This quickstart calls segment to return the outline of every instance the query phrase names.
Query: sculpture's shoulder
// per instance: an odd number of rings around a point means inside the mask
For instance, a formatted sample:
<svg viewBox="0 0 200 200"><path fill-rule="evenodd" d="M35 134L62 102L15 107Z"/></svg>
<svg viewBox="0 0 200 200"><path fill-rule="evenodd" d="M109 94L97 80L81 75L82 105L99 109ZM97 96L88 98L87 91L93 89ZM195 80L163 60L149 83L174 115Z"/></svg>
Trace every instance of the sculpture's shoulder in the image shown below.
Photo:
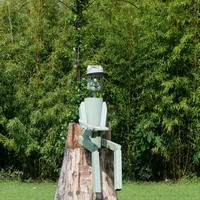
<svg viewBox="0 0 200 200"><path fill-rule="evenodd" d="M103 98L91 97L86 97L85 99L84 97L84 102L89 102L87 101L91 102L89 101L94 102L103 102Z"/></svg>

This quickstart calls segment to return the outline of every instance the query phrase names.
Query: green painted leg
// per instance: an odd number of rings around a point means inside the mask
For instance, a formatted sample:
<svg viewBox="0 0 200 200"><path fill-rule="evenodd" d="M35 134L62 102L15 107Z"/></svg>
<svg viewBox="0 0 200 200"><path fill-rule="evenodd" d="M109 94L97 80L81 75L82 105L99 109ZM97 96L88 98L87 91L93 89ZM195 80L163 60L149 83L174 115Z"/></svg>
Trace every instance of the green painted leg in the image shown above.
<svg viewBox="0 0 200 200"><path fill-rule="evenodd" d="M92 142L89 137L89 136L85 135L87 136L79 136L79 143L87 149L92 153L92 168L93 184L93 189L95 193L101 193L101 181L100 168L99 157L98 146L93 143Z"/></svg>
<svg viewBox="0 0 200 200"><path fill-rule="evenodd" d="M88 137L90 136L85 135L87 136L79 136L79 143L91 152L98 151L98 146L91 142L90 138Z"/></svg>
<svg viewBox="0 0 200 200"><path fill-rule="evenodd" d="M109 140L103 139L102 140L102 146L103 146L113 151L114 153L114 184L115 190L119 190L122 189L122 162L121 149L121 145L120 145Z"/></svg>
<svg viewBox="0 0 200 200"><path fill-rule="evenodd" d="M121 190L122 188L122 162L121 149L117 149L119 150L114 151L114 182L115 190Z"/></svg>
<svg viewBox="0 0 200 200"><path fill-rule="evenodd" d="M93 188L95 193L101 193L101 182L100 169L99 156L99 152L97 151L93 152L92 153L92 167L93 183L93 187L95 188Z"/></svg>

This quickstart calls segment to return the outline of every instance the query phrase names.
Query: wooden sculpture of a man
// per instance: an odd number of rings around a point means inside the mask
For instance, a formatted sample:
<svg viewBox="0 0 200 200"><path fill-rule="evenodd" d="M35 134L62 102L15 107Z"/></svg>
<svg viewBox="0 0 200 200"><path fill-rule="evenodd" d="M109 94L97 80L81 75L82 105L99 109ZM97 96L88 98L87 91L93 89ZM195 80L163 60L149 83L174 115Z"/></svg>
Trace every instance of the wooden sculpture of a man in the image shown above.
<svg viewBox="0 0 200 200"><path fill-rule="evenodd" d="M79 138L79 143L82 145L92 153L92 167L93 185L93 189L95 193L101 193L101 180L99 156L99 149L102 147L110 149L114 152L114 184L115 190L120 190L122 187L122 175L121 146L109 140L101 138L109 129L106 125L107 115L107 107L106 102L103 102L103 99L97 97L97 93L102 89L103 85L103 77L104 73L102 67L98 65L89 65L87 69L87 89L93 93L93 97L85 98L83 102L81 102L79 110L79 122L82 130L82 134Z"/></svg>

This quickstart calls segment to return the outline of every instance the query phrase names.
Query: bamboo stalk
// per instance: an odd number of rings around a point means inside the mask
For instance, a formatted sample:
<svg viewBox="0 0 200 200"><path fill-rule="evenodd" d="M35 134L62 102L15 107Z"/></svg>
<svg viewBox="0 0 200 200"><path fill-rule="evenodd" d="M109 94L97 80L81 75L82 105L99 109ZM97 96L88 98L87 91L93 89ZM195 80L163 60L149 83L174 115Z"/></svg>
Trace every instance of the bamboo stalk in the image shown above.
<svg viewBox="0 0 200 200"><path fill-rule="evenodd" d="M36 35L36 42L38 45L36 52L36 73L37 87L38 89L39 81L39 72L40 56L40 50L42 46L42 40L41 31L41 27L40 22L41 24L42 7L42 0L38 0L38 6L37 15L39 23L38 25L38 29Z"/></svg>
<svg viewBox="0 0 200 200"><path fill-rule="evenodd" d="M11 40L12 44L14 42L13 33L13 29L11 15L11 11L10 7L11 3L11 0L10 1L9 0L7 4L8 8L8 16L10 28L10 32Z"/></svg>
<svg viewBox="0 0 200 200"><path fill-rule="evenodd" d="M76 5L77 5L76 9L77 15L77 19L76 28L78 36L77 43L76 52L77 68L77 78L79 82L81 79L81 71L80 73L81 67L81 46L80 48L81 44L80 39L81 23L82 10L81 7L81 1L79 0L77 0Z"/></svg>

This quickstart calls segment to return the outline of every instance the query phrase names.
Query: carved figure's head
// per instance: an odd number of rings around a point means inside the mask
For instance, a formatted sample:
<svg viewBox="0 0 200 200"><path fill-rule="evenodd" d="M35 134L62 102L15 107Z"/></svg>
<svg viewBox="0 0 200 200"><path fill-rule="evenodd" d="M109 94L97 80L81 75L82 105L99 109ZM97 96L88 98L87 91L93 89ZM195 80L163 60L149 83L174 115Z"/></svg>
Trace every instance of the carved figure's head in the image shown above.
<svg viewBox="0 0 200 200"><path fill-rule="evenodd" d="M103 86L103 78L104 74L103 69L100 65L89 65L87 68L87 88L88 90L93 92L97 92L101 90Z"/></svg>

